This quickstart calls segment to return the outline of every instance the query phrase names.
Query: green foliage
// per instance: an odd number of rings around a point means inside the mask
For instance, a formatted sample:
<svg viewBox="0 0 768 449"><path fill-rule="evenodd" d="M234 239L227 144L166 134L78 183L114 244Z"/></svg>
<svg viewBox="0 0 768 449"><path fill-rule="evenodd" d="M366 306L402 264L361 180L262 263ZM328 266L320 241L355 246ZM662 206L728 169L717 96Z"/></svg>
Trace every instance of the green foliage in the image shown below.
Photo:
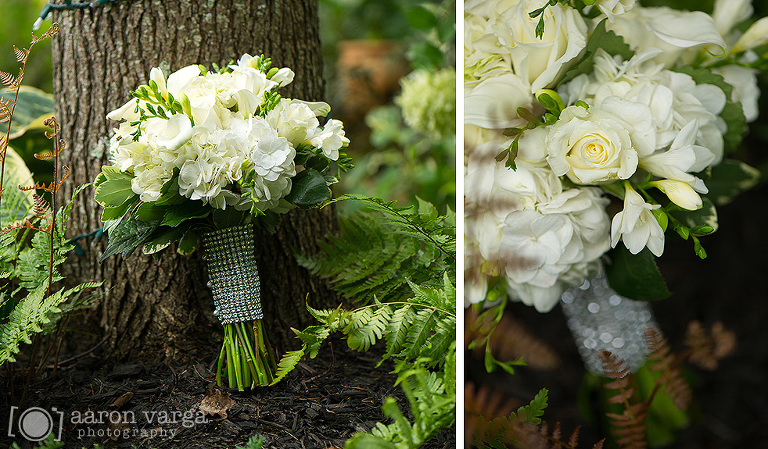
<svg viewBox="0 0 768 449"><path fill-rule="evenodd" d="M635 300L646 301L654 301L664 299L671 295L656 265L654 257L647 248L637 254L632 254L623 245L619 245L609 253L612 262L605 267L608 280L612 288L621 295Z"/></svg>
<svg viewBox="0 0 768 449"><path fill-rule="evenodd" d="M40 333L47 334L54 330L54 326L62 317L64 312L90 305L89 298L79 295L83 290L101 285L92 283L81 284L68 290L60 289L54 292L49 292L49 282L54 283L63 278L57 268L66 260L66 254L72 247L64 236L66 231L68 217L73 203L69 202L68 207L60 208L56 217L56 229L51 233L28 228L12 229L0 237L0 269L5 283L0 291L0 323L0 366L7 361L14 362L21 342L30 343L32 337ZM3 194L0 209L5 209L13 204L11 192L18 191L14 189L7 189ZM73 197L81 191L82 187L74 192ZM30 240L28 233L34 233Z"/></svg>
<svg viewBox="0 0 768 449"><path fill-rule="evenodd" d="M526 422L537 424L541 424L541 419L548 404L548 390L545 388L540 390L531 402L527 405L519 408L516 413L517 418Z"/></svg>
<svg viewBox="0 0 768 449"><path fill-rule="evenodd" d="M245 446L246 447L237 446L236 449L261 449L266 441L264 437L258 434L254 434L248 441Z"/></svg>
<svg viewBox="0 0 768 449"><path fill-rule="evenodd" d="M380 300L400 300L413 292L407 281L422 286L430 285L441 289L443 273L449 273L450 282L455 283L455 214L449 210L446 216L440 217L433 205L421 200L419 207L396 207L394 203L355 195L345 195L336 200L351 199L360 200L371 213L354 215L341 220L340 237L329 237L327 243L321 244L324 253L312 258L298 256L301 263L315 274L330 279L333 286L344 296L364 304L370 303L376 295Z"/></svg>
<svg viewBox="0 0 768 449"><path fill-rule="evenodd" d="M41 441L40 441L39 445L35 446L34 449L58 449L64 447L64 442L56 441L53 432L48 437ZM10 445L10 449L21 449L21 447L15 442ZM100 445L96 445L93 449L100 449L101 447Z"/></svg>
<svg viewBox="0 0 768 449"><path fill-rule="evenodd" d="M725 159L719 164L708 169L702 173L702 178L709 191L706 195L717 205L723 205L728 203L740 193L755 186L760 179L760 171L740 161L732 159Z"/></svg>
<svg viewBox="0 0 768 449"><path fill-rule="evenodd" d="M339 187L342 192L368 195L376 197L396 199L399 203L406 204L413 201L414 197L419 197L433 204L438 208L453 207L456 200L456 188L455 183L456 139L454 134L440 136L428 135L405 125L400 107L389 105L372 110L365 118L366 124L371 131L370 142L372 149L356 158L356 168L348 173L340 182Z"/></svg>
<svg viewBox="0 0 768 449"><path fill-rule="evenodd" d="M404 391L414 418L412 423L403 413L393 397L386 398L382 408L384 414L394 422L388 425L377 423L370 433L359 433L345 443L345 449L389 448L404 449L418 448L436 434L440 430L453 424L455 420L455 378L452 390L449 384L449 374L447 370L444 376L421 367L417 364L410 369L399 374L397 382ZM451 361L455 365L455 346Z"/></svg>
<svg viewBox="0 0 768 449"><path fill-rule="evenodd" d="M304 355L316 356L324 340L334 333L341 332L352 350L366 351L382 340L386 349L379 364L388 359L394 360L398 381L408 400L413 421L408 420L393 398L386 398L382 411L394 422L388 426L379 422L370 434L358 434L347 442L346 448L416 448L440 431L455 422L456 323L455 258L455 217L449 209L447 216L439 216L433 205L421 200L418 210L414 207L398 208L392 202L357 196L341 197L362 202L369 210L341 219L341 237L330 237L324 245L322 254L311 258L301 257L300 261L316 274L330 279L334 288L344 295L364 305L351 311L340 308L323 310L308 309L320 324L295 332L302 343L302 348L287 354L279 363L275 382L282 379Z"/></svg>
<svg viewBox="0 0 768 449"><path fill-rule="evenodd" d="M625 60L631 59L634 53L621 36L616 35L613 31L606 30L605 25L607 19L603 19L595 28L589 38L582 57L573 67L566 72L560 81L560 85L567 83L579 75L591 73L593 68L595 52L601 48L609 54L613 56L619 55Z"/></svg>

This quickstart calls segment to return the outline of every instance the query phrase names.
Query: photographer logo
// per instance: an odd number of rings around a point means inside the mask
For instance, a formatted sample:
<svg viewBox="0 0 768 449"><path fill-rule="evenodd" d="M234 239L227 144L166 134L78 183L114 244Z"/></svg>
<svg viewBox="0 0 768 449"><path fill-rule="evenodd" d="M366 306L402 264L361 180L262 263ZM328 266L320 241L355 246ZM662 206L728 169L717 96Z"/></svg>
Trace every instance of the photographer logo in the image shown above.
<svg viewBox="0 0 768 449"><path fill-rule="evenodd" d="M43 441L49 434L54 433L56 441L61 441L61 434L63 425L64 413L59 411L55 408L51 409L54 416L48 411L39 407L33 407L20 411L18 407L12 406L10 412L8 431L8 436L13 437L20 436L31 442ZM13 428L16 423L16 429Z"/></svg>

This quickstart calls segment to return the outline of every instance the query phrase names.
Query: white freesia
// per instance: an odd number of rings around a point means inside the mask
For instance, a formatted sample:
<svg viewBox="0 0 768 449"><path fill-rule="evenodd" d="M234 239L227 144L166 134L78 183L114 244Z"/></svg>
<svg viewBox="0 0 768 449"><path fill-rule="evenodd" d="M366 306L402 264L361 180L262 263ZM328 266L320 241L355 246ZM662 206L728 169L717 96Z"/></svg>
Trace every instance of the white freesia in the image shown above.
<svg viewBox="0 0 768 449"><path fill-rule="evenodd" d="M760 96L760 91L757 81L758 70L736 65L728 65L712 69L712 72L721 75L727 83L733 87L731 96L731 100L741 104L746 120L749 123L757 119L759 115L758 101Z"/></svg>
<svg viewBox="0 0 768 449"><path fill-rule="evenodd" d="M674 180L685 182L691 185L696 184L697 178L689 173L701 171L713 161L715 156L706 148L694 144L698 130L698 121L694 120L684 127L676 137L669 149L641 159L640 167L657 176Z"/></svg>
<svg viewBox="0 0 768 449"><path fill-rule="evenodd" d="M701 208L703 203L701 198L691 185L682 181L670 180L664 180L651 181L651 184L660 190L675 204L687 210L696 210Z"/></svg>
<svg viewBox="0 0 768 449"><path fill-rule="evenodd" d="M763 17L753 24L747 30L739 39L731 50L732 53L740 53L764 44L768 43L768 17Z"/></svg>
<svg viewBox="0 0 768 449"><path fill-rule="evenodd" d="M722 36L727 36L734 27L751 17L754 11L751 0L716 0L714 6L712 16L718 31Z"/></svg>
<svg viewBox="0 0 768 449"><path fill-rule="evenodd" d="M339 156L339 150L349 144L349 139L345 135L342 123L338 120L330 119L323 127L311 140L312 145L322 149L326 157L331 160L338 160Z"/></svg>
<svg viewBox="0 0 768 449"><path fill-rule="evenodd" d="M150 81L153 81L157 87L159 92L163 98L168 99L168 93L166 85L165 75L161 69L156 67L151 69L149 77Z"/></svg>
<svg viewBox="0 0 768 449"><path fill-rule="evenodd" d="M636 254L646 247L658 258L662 255L664 247L664 232L651 210L659 208L658 204L653 205L646 203L640 195L627 183L625 191L624 209L613 217L611 224L611 247L615 248L621 238L626 247L632 254Z"/></svg>

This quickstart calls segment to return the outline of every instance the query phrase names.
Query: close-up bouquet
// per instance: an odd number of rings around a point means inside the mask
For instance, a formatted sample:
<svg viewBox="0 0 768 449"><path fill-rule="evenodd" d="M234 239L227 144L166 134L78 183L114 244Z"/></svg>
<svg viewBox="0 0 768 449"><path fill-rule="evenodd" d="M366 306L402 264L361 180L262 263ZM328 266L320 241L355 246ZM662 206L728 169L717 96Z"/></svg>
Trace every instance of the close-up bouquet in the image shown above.
<svg viewBox="0 0 768 449"><path fill-rule="evenodd" d="M117 123L109 148L111 166L104 166L95 183L95 198L104 208L102 218L109 242L101 260L118 253L127 258L139 246L144 254L157 254L176 242L179 254L189 255L203 242L209 275L209 283L216 306L215 314L225 327L225 338L218 364L217 379L219 385L225 360L229 386L244 389L273 382L276 360L261 322L258 269L255 262L253 225L273 231L283 212L316 206L332 197L328 186L336 182L340 172L351 167L344 151L348 144L341 121L326 118L331 108L325 103L282 98L277 90L294 80L292 69L271 67L271 59L244 54L236 63L209 71L204 66L190 65L166 76L159 67L151 70L148 83L131 92L134 98L106 116Z"/></svg>
<svg viewBox="0 0 768 449"><path fill-rule="evenodd" d="M760 180L760 171L732 155L740 148L749 123L758 119L758 75L765 69L768 17L754 22L751 1L715 1L712 14L663 6L649 7L633 0L595 1L466 1L464 5L465 207L465 305L494 306L493 314L478 322L499 324L507 300L534 307L539 312L551 312L559 303L588 372L620 378L641 368L655 347L650 343L658 329L648 302L667 298L672 294L656 264L673 238L687 240L691 257L707 258L705 237L718 230L718 210ZM488 342L485 367L500 365L512 372L514 364L493 360ZM626 404L631 391L613 402ZM637 416L635 428L644 421Z"/></svg>

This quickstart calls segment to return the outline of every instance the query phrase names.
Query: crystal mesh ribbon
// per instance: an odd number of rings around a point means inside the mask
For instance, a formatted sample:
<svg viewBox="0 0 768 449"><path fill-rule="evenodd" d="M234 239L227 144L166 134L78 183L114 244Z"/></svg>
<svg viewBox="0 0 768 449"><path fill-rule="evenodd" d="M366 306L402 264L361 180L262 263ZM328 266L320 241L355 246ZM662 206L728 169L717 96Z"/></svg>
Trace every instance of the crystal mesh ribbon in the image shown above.
<svg viewBox="0 0 768 449"><path fill-rule="evenodd" d="M600 350L610 351L625 362L634 373L644 364L648 352L644 337L645 327L658 327L654 320L650 306L647 302L634 301L621 296L611 289L605 276L597 276L586 280L582 286L567 290L562 296L562 306L570 329L586 367L590 372L603 375L602 363L598 354Z"/></svg>
<svg viewBox="0 0 768 449"><path fill-rule="evenodd" d="M218 317L223 325L240 322L250 321L263 318L260 300L260 283L255 255L254 236L252 224L238 227L227 228L204 234L203 241L205 253L204 258L207 263L209 278L208 286L211 290L215 307L214 315Z"/></svg>

